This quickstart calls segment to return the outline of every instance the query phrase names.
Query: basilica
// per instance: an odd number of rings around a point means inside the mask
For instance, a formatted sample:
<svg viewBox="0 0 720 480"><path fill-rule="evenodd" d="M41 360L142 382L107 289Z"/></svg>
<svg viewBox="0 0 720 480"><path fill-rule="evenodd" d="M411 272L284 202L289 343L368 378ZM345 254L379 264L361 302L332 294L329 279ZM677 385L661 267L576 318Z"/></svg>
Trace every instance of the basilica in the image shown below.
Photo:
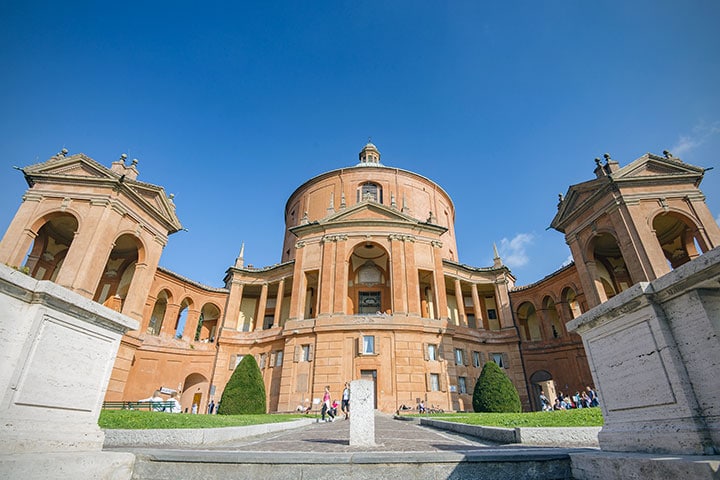
<svg viewBox="0 0 720 480"><path fill-rule="evenodd" d="M0 262L20 269L37 279L52 281L137 321L138 329L124 333L105 394L106 401L137 400L159 388L165 396L178 391L184 411L205 411L210 401L217 403L232 372L245 355L254 355L264 377L269 412L291 412L301 405L310 408L327 384L338 393L346 381L366 378L374 383L376 408L387 413L422 402L447 411L472 411L472 390L485 362L497 362L516 386L525 410L539 410L538 393L575 392L594 382L581 337L566 329L566 323L637 283L650 281L720 245L720 231L699 188L706 169L685 163L670 153L647 154L623 166L608 155L596 161L590 180L571 186L560 199L551 226L564 234L575 261L531 285L515 286L515 277L496 252L492 266L470 266L460 261L454 226L455 206L448 192L423 175L383 164L377 146L367 143L353 164L318 175L297 187L284 206L285 228L280 263L262 269L245 264L243 251L225 273L224 288L209 287L160 266L161 254L171 235L182 229L173 200L162 187L140 181L137 163L123 156L108 167L81 153L60 152L44 162L20 168L29 187L0 245Z"/></svg>

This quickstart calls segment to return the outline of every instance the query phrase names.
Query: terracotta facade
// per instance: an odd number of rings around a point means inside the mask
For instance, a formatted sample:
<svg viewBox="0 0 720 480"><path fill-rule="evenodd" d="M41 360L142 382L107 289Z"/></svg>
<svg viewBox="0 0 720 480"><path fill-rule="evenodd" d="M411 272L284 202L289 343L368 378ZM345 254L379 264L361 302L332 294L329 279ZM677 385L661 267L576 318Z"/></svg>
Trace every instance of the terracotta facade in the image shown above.
<svg viewBox="0 0 720 480"><path fill-rule="evenodd" d="M539 387L573 392L592 382L580 337L567 332L564 323L635 282L651 279L719 244L720 233L697 187L704 171L671 157L644 156L622 169L610 159L596 167L596 179L570 188L552 225L564 233L580 267L570 264L531 286L515 287L515 278L496 253L493 266L473 267L459 263L454 227L455 206L442 187L416 173L382 165L378 149L369 142L359 154L359 163L314 177L297 188L285 205L286 228L280 264L261 269L245 265L243 251L225 275L225 289L205 286L157 266L168 236L182 228L171 200L160 187L140 182L135 161L128 166L124 157L107 168L84 155L62 152L47 161L22 169L30 187L0 246L0 262L23 266L36 278L49 279L142 322L139 330L124 335L111 377L106 400L138 400L158 388L181 391L183 408L203 412L211 399L217 402L234 368L244 355L255 355L265 378L269 412L287 412L320 397L326 384L338 395L345 381L362 378L374 380L377 408L390 412L404 405L414 407L419 400L446 410L472 410L472 391L485 361L497 361L516 385L525 409L535 409Z"/></svg>

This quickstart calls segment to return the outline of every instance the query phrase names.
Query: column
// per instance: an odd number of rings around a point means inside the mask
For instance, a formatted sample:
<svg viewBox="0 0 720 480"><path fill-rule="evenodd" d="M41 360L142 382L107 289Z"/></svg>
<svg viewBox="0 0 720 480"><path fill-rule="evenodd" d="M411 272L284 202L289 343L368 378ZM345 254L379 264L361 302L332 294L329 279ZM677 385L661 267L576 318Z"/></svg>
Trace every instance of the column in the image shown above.
<svg viewBox="0 0 720 480"><path fill-rule="evenodd" d="M403 243L400 235L392 234L389 237L391 250L390 257L391 278L392 290L392 313L406 313L405 296L405 291L406 287L404 283L403 252Z"/></svg>
<svg viewBox="0 0 720 480"><path fill-rule="evenodd" d="M435 283L434 287L437 301L437 319L446 319L448 316L448 309L445 285L444 271L442 261L442 242L438 241L432 241L431 244L434 247L433 252L435 267L434 281Z"/></svg>
<svg viewBox="0 0 720 480"><path fill-rule="evenodd" d="M164 315L159 335L174 336L174 329L180 310L180 305L168 303L166 307L165 315Z"/></svg>
<svg viewBox="0 0 720 480"><path fill-rule="evenodd" d="M405 276L407 301L408 308L407 309L409 315L421 316L420 290L417 267L415 261L415 253L414 249L415 241L415 236L407 235L404 244L404 251L405 267L404 272Z"/></svg>
<svg viewBox="0 0 720 480"><path fill-rule="evenodd" d="M498 316L501 329L513 327L512 313L510 305L509 295L507 285L507 280L504 273L496 279L495 286L495 298Z"/></svg>
<svg viewBox="0 0 720 480"><path fill-rule="evenodd" d="M334 291L334 274L335 254L337 242L337 237L334 235L326 235L323 239L322 257L319 287L319 296L320 304L317 316L328 315L332 314Z"/></svg>
<svg viewBox="0 0 720 480"><path fill-rule="evenodd" d="M195 334L197 330L201 312L195 309L189 309L183 329L181 337L187 341L193 341L195 338Z"/></svg>
<svg viewBox="0 0 720 480"><path fill-rule="evenodd" d="M267 303L268 289L268 283L264 282L261 288L261 293L258 305L257 313L255 319L255 323L251 331L262 330L264 327L264 320L266 307Z"/></svg>
<svg viewBox="0 0 720 480"><path fill-rule="evenodd" d="M464 306L464 301L462 293L462 289L460 280L456 278L454 281L455 293L456 300L458 307L458 313L457 326L467 326L466 316Z"/></svg>
<svg viewBox="0 0 720 480"><path fill-rule="evenodd" d="M0 243L0 262L16 267L20 267L28 250L38 234L31 229L33 219L37 218L37 210L42 201L42 196L28 192L23 196L23 202L17 212Z"/></svg>
<svg viewBox="0 0 720 480"><path fill-rule="evenodd" d="M483 330L487 329L484 310L483 306L480 302L480 300L477 289L477 284L471 283L471 293L476 322L478 330Z"/></svg>
<svg viewBox="0 0 720 480"><path fill-rule="evenodd" d="M334 270L334 292L333 313L339 315L344 315L347 311L346 305L348 286L347 288L348 268L346 256L347 240L347 235L337 235L335 251Z"/></svg>
<svg viewBox="0 0 720 480"><path fill-rule="evenodd" d="M302 249L305 245L305 241L298 241L295 246L296 249L301 251L296 252L293 274L293 280L291 297L290 302L289 320L302 320L304 317L304 308L306 293L306 281L303 269L303 253Z"/></svg>
<svg viewBox="0 0 720 480"><path fill-rule="evenodd" d="M282 307L284 288L285 279L284 278L280 280L278 286L278 290L276 298L275 314L274 317L273 326L276 327L282 326L280 324Z"/></svg>
<svg viewBox="0 0 720 480"><path fill-rule="evenodd" d="M241 303L243 294L244 286L240 281L235 279L235 275L231 273L232 277L226 284L229 290L229 294L226 303L222 326L229 329L238 330L240 326L238 324Z"/></svg>

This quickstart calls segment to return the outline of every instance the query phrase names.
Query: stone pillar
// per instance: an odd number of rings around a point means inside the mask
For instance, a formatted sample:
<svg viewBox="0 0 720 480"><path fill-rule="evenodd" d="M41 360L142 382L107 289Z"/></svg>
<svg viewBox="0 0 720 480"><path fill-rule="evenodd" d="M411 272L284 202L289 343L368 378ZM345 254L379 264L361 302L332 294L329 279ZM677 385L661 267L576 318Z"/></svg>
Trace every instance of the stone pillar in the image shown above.
<svg viewBox="0 0 720 480"><path fill-rule="evenodd" d="M258 305L257 313L255 317L255 323L253 326L251 331L261 330L264 329L264 321L266 308L267 304L268 288L268 283L264 282L261 288L261 292L259 300Z"/></svg>
<svg viewBox="0 0 720 480"><path fill-rule="evenodd" d="M37 217L37 211L42 202L42 196L28 191L23 197L23 201L0 243L0 264L6 264L13 267L21 267L26 254L37 235L37 232L33 231L30 222Z"/></svg>
<svg viewBox="0 0 720 480"><path fill-rule="evenodd" d="M339 315L344 315L346 312L346 305L348 288L347 284L348 272L348 265L346 257L347 235L338 235L335 252L335 258L333 267L334 271L333 313Z"/></svg>
<svg viewBox="0 0 720 480"><path fill-rule="evenodd" d="M322 257L319 287L319 296L320 304L317 316L330 315L332 312L334 293L334 277L335 251L337 244L337 237L334 235L327 235L323 238Z"/></svg>
<svg viewBox="0 0 720 480"><path fill-rule="evenodd" d="M304 309L306 294L306 283L305 274L303 270L303 253L302 249L305 245L305 241L298 241L295 246L298 252L296 252L295 261L293 272L293 279L292 292L290 302L289 320L300 320L304 318Z"/></svg>
<svg viewBox="0 0 720 480"><path fill-rule="evenodd" d="M483 330L487 329L483 305L480 301L479 295L477 289L477 284L472 283L471 286L471 292L476 321L477 327L478 329Z"/></svg>
<svg viewBox="0 0 720 480"><path fill-rule="evenodd" d="M403 246L402 236L397 234L389 234L390 246L390 260L392 295L392 313L407 313L405 292L406 286L404 280L405 276L403 255L404 251Z"/></svg>
<svg viewBox="0 0 720 480"><path fill-rule="evenodd" d="M508 282L504 273L495 281L495 299L497 311L499 318L500 329L513 328L512 310L511 312L508 288Z"/></svg>
<svg viewBox="0 0 720 480"><path fill-rule="evenodd" d="M420 316L421 312L420 291L418 273L415 258L415 237L408 235L404 243L404 251L405 265L404 274L406 278L407 294L408 314L412 316Z"/></svg>
<svg viewBox="0 0 720 480"><path fill-rule="evenodd" d="M350 438L349 442L351 446L375 446L374 397L374 383L370 380L355 380L350 383L350 406L351 410L350 421Z"/></svg>
<svg viewBox="0 0 720 480"><path fill-rule="evenodd" d="M285 279L281 279L278 284L278 290L276 298L275 314L274 315L273 326L277 327L281 326L280 323L284 292L284 287Z"/></svg>
<svg viewBox="0 0 720 480"><path fill-rule="evenodd" d="M234 275L228 283L229 294L227 300L225 309L223 327L235 330L238 330L238 325L241 303L243 294L244 286L240 281L234 279Z"/></svg>
<svg viewBox="0 0 720 480"><path fill-rule="evenodd" d="M180 311L180 304L172 304L168 303L166 307L165 315L164 315L159 335L170 336L174 336L175 332L174 333L175 323L177 322Z"/></svg>
<svg viewBox="0 0 720 480"><path fill-rule="evenodd" d="M118 452L102 452L104 434L97 423L122 335L129 330L138 328L137 321L100 305L78 294L49 281L39 281L0 264L0 347L2 367L0 373L0 478L96 478L131 479L135 455Z"/></svg>
<svg viewBox="0 0 720 480"><path fill-rule="evenodd" d="M194 341L200 317L201 312L198 310L189 308L185 324L181 333L182 338L187 341Z"/></svg>
<svg viewBox="0 0 720 480"><path fill-rule="evenodd" d="M467 318L465 312L463 295L462 294L462 288L460 280L456 278L454 282L455 292L456 301L458 306L458 325L467 327Z"/></svg>
<svg viewBox="0 0 720 480"><path fill-rule="evenodd" d="M444 271L442 261L442 242L438 241L432 241L435 270L434 279L435 283L434 288L436 295L437 303L436 307L437 311L436 315L438 319L444 319L448 317L448 312L447 297L445 285Z"/></svg>

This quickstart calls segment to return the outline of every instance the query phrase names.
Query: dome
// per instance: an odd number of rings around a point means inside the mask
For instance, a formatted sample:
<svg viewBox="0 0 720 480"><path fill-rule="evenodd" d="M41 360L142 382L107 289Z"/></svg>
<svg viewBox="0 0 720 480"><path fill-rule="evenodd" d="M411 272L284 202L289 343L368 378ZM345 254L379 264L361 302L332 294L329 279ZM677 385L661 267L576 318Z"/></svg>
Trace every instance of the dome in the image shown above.
<svg viewBox="0 0 720 480"><path fill-rule="evenodd" d="M359 159L360 161L359 166L366 165L370 165L375 166L380 165L380 153L376 146L372 142L368 141L359 154Z"/></svg>

